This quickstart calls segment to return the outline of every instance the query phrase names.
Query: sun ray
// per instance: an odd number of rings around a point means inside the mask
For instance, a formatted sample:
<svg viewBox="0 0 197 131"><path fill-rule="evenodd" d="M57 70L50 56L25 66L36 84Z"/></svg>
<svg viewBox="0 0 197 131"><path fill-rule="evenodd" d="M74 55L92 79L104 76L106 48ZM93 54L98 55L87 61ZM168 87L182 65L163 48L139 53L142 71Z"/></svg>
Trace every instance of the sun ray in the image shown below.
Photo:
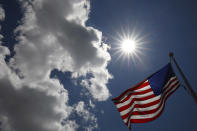
<svg viewBox="0 0 197 131"><path fill-rule="evenodd" d="M120 32L117 32L117 37L114 38L116 42L116 47L112 49L114 49L115 50L113 55L116 56L117 56L116 61L120 59L122 59L124 62L126 58L128 62L129 65L131 61L134 65L136 61L142 62L141 56L144 54L144 50L147 48L143 45L148 42L144 40L146 36L140 36L140 34L136 32L136 31L135 27L131 32L127 27L127 30L123 30L122 27Z"/></svg>

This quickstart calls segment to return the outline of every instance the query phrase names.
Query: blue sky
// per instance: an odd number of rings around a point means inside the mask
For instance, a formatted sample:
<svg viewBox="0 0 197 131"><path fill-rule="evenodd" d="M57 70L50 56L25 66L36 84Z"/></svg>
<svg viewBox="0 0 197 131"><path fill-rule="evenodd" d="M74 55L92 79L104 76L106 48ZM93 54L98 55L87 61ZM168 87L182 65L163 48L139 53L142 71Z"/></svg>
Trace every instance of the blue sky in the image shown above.
<svg viewBox="0 0 197 131"><path fill-rule="evenodd" d="M49 124L46 118L53 121L63 120L62 129L54 127L50 130L77 130L81 131L85 130L114 131L127 131L128 129L124 124L116 108L111 99L119 95L124 91L147 77L168 63L169 59L168 52L173 51L176 59L192 86L195 92L197 92L195 85L197 71L196 52L197 46L196 41L197 28L196 1L176 0L151 0L147 1L143 0L91 0L90 3L81 1L85 5L75 9L71 0L67 0L51 4L46 0L46 8L39 9L39 4L20 2L16 0L3 0L0 3L5 12L5 18L1 20L1 34L3 37L0 43L2 49L0 55L7 60L0 59L2 64L0 71L4 71L0 77L0 85L4 85L2 79L8 79L12 84L5 87L13 89L13 93L17 98L23 98L31 101L42 92L44 100L39 101L41 104L45 104L50 108L57 106L52 99L46 92L58 93L53 96L55 100L60 101L59 105L66 103L66 106L61 106L61 111L57 112L47 109L43 109L48 113L42 114L43 118L35 117L35 120L41 121L46 120L42 124ZM190 95L181 87L168 99L164 111L160 117L152 122L141 124L132 124L132 130L137 131L151 130L152 131L176 130L183 131L188 130L195 131L197 127L195 124L197 120L197 106ZM33 128L37 123L28 119L27 127L20 127L22 122L29 117L20 118L18 124L15 117L24 114L17 110L24 111L29 104L23 106L11 104L16 103L23 103L22 99L15 99L11 97L11 102L7 104L0 104L3 108L0 112L0 131L7 131L11 130L22 131L31 128L40 131L51 131L43 126L39 129ZM128 31L137 33L139 38L143 38L143 49L140 50L139 59L135 57L129 60L124 57L117 59L118 55L115 49L119 43L119 34L128 33ZM32 106L32 110L28 108L24 113L34 112L30 115L35 116L39 114L40 105L33 101ZM17 82L11 78L16 78L21 84L21 93L17 93ZM72 21L59 19L60 15L69 16L70 13ZM183 85L184 82L174 66L173 66L178 77ZM30 17L31 13L35 13L37 18L36 22ZM9 98L0 96L0 100L8 102ZM58 118L54 120L50 114L59 114ZM43 33L49 34L52 38L48 40ZM34 93L24 90L24 88L35 90ZM108 44L111 48L105 51L105 44ZM6 46L10 51L6 57ZM56 87L51 91L50 83ZM92 46L95 41L100 46ZM30 92L31 99L25 94ZM33 7L30 13L27 7ZM10 92L2 88L2 92ZM14 106L16 110L8 110ZM14 31L21 26L18 32ZM58 94L59 91L66 94ZM64 101L61 95L65 96ZM65 7L60 5L65 3ZM24 13L27 17L25 20ZM46 89L43 85L47 85ZM47 75L51 77L46 78Z"/></svg>
<svg viewBox="0 0 197 131"><path fill-rule="evenodd" d="M113 96L117 96L124 90L150 75L168 62L169 62L168 52L173 51L177 60L185 74L189 80L195 91L197 91L195 87L195 76L197 64L195 60L197 47L196 42L196 38L197 28L196 24L197 18L194 12L196 12L195 1L182 1L178 0L170 1L153 1L155 0L147 1L127 0L121 1L120 0L112 1L99 0L91 3L92 10L89 21L93 25L103 31L103 34L107 36L109 43L113 46L114 40L109 36L115 36L121 27L126 28L129 26L139 28L139 32L149 35L145 38L148 42L146 46L149 50L145 52L146 54L145 58L142 57L143 61L146 58L145 62L139 63L143 65L136 66L131 63L128 67L127 61L114 62L116 58L112 56L112 60L108 68L114 74L114 79L110 81L109 86ZM181 86L168 100L164 112L157 120L144 124L133 124L133 130L139 131L144 130L196 130L195 120L196 122L196 105L192 99ZM110 115L106 119L112 125L109 129L115 130L127 130L123 123L120 125L118 121L122 119L117 120L117 111L110 105L108 103L106 109ZM103 130L108 130L107 124ZM106 120L104 116L102 121ZM113 114L109 113L113 110ZM178 77L181 78L177 72Z"/></svg>

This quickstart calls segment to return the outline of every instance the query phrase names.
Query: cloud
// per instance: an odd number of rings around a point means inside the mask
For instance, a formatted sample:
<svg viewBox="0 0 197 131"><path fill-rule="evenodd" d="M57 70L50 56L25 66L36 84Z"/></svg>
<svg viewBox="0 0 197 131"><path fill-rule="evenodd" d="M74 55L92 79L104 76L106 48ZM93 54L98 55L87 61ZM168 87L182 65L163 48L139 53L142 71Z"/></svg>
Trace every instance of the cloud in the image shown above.
<svg viewBox="0 0 197 131"><path fill-rule="evenodd" d="M91 108L95 108L95 104L93 104L93 103L90 99L89 101L89 105Z"/></svg>
<svg viewBox="0 0 197 131"><path fill-rule="evenodd" d="M32 88L24 86L18 89L12 85L12 83L6 78L2 78L0 81L1 88L0 89L0 101L1 99L0 106L1 110L0 111L0 116L5 119L2 121L4 125L3 130L6 131L13 131L11 130L20 131L48 131L61 130L62 126L60 123L61 123L62 119L67 117L69 112L69 110L65 111L66 110L60 110L64 104L65 100L66 100L63 95L67 95L65 94L56 94L55 96L47 94L45 90L38 90L38 88ZM66 109L66 107L63 107L63 109ZM6 117L6 122L5 120Z"/></svg>
<svg viewBox="0 0 197 131"><path fill-rule="evenodd" d="M70 115L75 112L87 123L83 128L89 131L97 128L97 119L95 115L85 108L85 104L82 100L72 106L68 105L69 93L64 86L60 84L57 79L50 78L50 72L54 69L64 72L68 71L72 73L72 78L81 80L80 84L88 89L89 92L95 100L104 101L108 99L110 95L110 93L107 87L108 80L112 78L112 75L108 72L107 65L111 58L108 52L109 46L102 42L102 32L85 24L88 19L88 15L90 11L90 4L88 0L60 0L56 1L46 0L19 0L24 15L19 26L15 30L17 42L14 47L15 54L9 61L5 62L5 56L11 54L7 47L0 45L0 118L0 129L7 131L32 131L63 131L67 130L72 131L76 130L81 126L74 120L70 120ZM5 16L4 10L0 6L0 20L4 20ZM90 102L90 107L94 108L94 104Z"/></svg>
<svg viewBox="0 0 197 131"><path fill-rule="evenodd" d="M3 21L5 18L5 12L1 5L0 6L0 21Z"/></svg>
<svg viewBox="0 0 197 131"><path fill-rule="evenodd" d="M79 126L77 125L75 121L72 121L68 120L70 121L65 121L64 129L61 131L76 131L74 130L78 129Z"/></svg>
<svg viewBox="0 0 197 131"><path fill-rule="evenodd" d="M4 21L5 17L5 12L1 5L0 6L0 22L3 21ZM1 45L1 40L3 37L0 33L0 43ZM0 26L0 32L1 30L1 24Z"/></svg>
<svg viewBox="0 0 197 131"><path fill-rule="evenodd" d="M88 89L94 98L100 101L106 100L110 95L109 91L106 85L109 79L113 77L111 75L107 69L107 65L111 58L107 51L108 45L102 42L102 33L96 29L92 27L88 27L84 24L88 18L89 8L89 1L83 0L60 0L54 5L54 1L46 0L36 0L29 4L29 2L23 1L21 3L25 12L25 14L22 23L16 30L20 35L16 38L19 42L15 47L16 54L11 64L12 65L22 71L22 73L26 80L25 81L31 82L46 78L48 76L52 69L56 68L62 71L68 71L72 72L72 77L77 78L81 76L85 76L89 73L91 73L93 77L88 79L84 80L90 84L81 84Z"/></svg>
<svg viewBox="0 0 197 131"><path fill-rule="evenodd" d="M34 83L27 85L23 84L19 77L8 67L5 61L5 55L9 55L9 48L2 46L0 46L0 87L0 121L1 123L0 128L4 131L27 131L25 130L34 131L55 131L53 130L61 131L65 131L68 127L69 123L73 123L74 122L69 120L69 116L72 112L72 107L67 105L68 99L68 92L64 89L62 85L59 84L58 80L53 79L49 79L45 81ZM71 124L69 129L75 130L77 128L77 124ZM67 124L63 125L60 123L66 119Z"/></svg>
<svg viewBox="0 0 197 131"><path fill-rule="evenodd" d="M1 74L0 72L0 78L5 77L3 76L8 76L11 72L4 59L5 59L5 56L10 54L10 52L8 48L1 45L1 42L0 45L0 70Z"/></svg>
<svg viewBox="0 0 197 131"><path fill-rule="evenodd" d="M75 105L75 110L78 115L83 119L80 124L82 124L80 125L84 124L84 122L89 124L83 128L85 128L85 130L90 131L92 131L94 129L98 128L97 119L94 114L90 113L85 107L85 103L83 101L79 101L77 105Z"/></svg>

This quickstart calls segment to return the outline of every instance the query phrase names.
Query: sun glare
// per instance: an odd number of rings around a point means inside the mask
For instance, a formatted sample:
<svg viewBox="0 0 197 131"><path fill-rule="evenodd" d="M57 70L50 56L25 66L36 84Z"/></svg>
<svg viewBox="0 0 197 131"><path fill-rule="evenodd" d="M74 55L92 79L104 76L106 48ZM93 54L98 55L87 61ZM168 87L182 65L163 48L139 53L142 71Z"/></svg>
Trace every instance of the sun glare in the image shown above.
<svg viewBox="0 0 197 131"><path fill-rule="evenodd" d="M128 39L127 40L123 40L121 47L121 48L123 51L124 52L128 54L133 54L131 53L135 52L136 46L136 42L134 40Z"/></svg>
<svg viewBox="0 0 197 131"><path fill-rule="evenodd" d="M131 62L134 63L138 61L142 62L141 57L146 51L145 43L147 43L147 40L145 40L145 36L140 35L142 34L137 33L135 29L131 30L128 30L129 28L128 29L118 32L118 37L114 37L115 40L117 41L116 46L114 49L114 57L115 55L117 59L116 60L122 59L124 61L126 59L127 59L129 64Z"/></svg>

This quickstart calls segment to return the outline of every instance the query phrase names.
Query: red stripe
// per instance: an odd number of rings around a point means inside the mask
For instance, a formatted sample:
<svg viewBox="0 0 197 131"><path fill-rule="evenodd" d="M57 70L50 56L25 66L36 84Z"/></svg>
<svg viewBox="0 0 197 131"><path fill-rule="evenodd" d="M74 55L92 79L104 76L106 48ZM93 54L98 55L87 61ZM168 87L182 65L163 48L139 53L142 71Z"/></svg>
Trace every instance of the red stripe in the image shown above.
<svg viewBox="0 0 197 131"><path fill-rule="evenodd" d="M153 105L158 103L160 100L157 100L146 104L140 105L137 104L135 107L138 108L145 108ZM173 79L171 83L170 81L168 85L167 85L165 90L162 92L166 92L165 91L169 86L169 84L170 84L176 80L178 79Z"/></svg>
<svg viewBox="0 0 197 131"><path fill-rule="evenodd" d="M164 109L165 105L166 102L169 97L170 95L171 97L171 93L172 94L179 88L177 87L176 89L169 94L167 96L165 100L164 101L164 105L162 109L159 114L152 118L140 119L130 119L130 122L135 123L143 123L148 122L154 120L160 116ZM177 85L180 86L180 84Z"/></svg>
<svg viewBox="0 0 197 131"><path fill-rule="evenodd" d="M162 103L161 102L159 107L158 107L155 109L147 111L136 111L132 113L132 115L136 115L145 114L150 114L155 112L159 109L158 108L160 108ZM168 92L166 92L163 94L162 95L161 100L163 101L163 97L165 100L165 98L167 94L171 89L172 91L172 87L173 88L179 84L177 81L176 83L172 85L172 86L169 90ZM170 86L170 85L169 84L169 86ZM136 107L135 106L135 108L136 108Z"/></svg>
<svg viewBox="0 0 197 131"><path fill-rule="evenodd" d="M163 89L163 92L165 92L169 86L170 85L176 80L178 79L172 79L174 80L170 81L166 88ZM176 83L179 82L178 80Z"/></svg>
<svg viewBox="0 0 197 131"><path fill-rule="evenodd" d="M122 103L123 103L128 100L131 99L129 98L135 95L139 95L147 93L152 91L152 89L150 87L149 89L142 91L138 92L134 92L130 94L125 98L121 101L117 102L114 101L114 102L116 105Z"/></svg>
<svg viewBox="0 0 197 131"><path fill-rule="evenodd" d="M160 99L157 100L146 104L141 105L137 104L136 103L135 108L145 108L159 103L160 101ZM127 123L125 123L128 127L128 120ZM129 119L130 119L130 118L129 117Z"/></svg>
<svg viewBox="0 0 197 131"><path fill-rule="evenodd" d="M144 87L150 84L148 83L150 82L144 82L148 79L145 79L145 80L137 84L133 87L128 89L125 91L119 96L111 100L115 101L120 100L121 100L121 98L125 96L128 92L132 92L133 91Z"/></svg>
<svg viewBox="0 0 197 131"><path fill-rule="evenodd" d="M149 90L145 90L140 92L132 92L134 93L130 92L132 93L130 94L125 98L123 98L125 99L118 102L114 101L115 105L116 104L122 103L128 100L131 96L136 95L148 93L150 91L152 91L152 89L147 89ZM168 84L164 90L166 90L166 89L170 84L176 80L178 80L176 78L174 79L172 79ZM150 82L145 82L148 83ZM145 84L148 85L150 84ZM144 85L144 87L145 87L145 86Z"/></svg>
<svg viewBox="0 0 197 131"><path fill-rule="evenodd" d="M136 106L134 106L131 110L131 111L126 114L122 116L122 119L124 119L128 117L130 114L130 116L133 115L137 115L150 114L154 113L160 108L163 103L163 98L165 98L165 97L168 92L164 92L166 93L162 95L162 98L156 101L154 102L156 103L149 105L152 106L159 103L161 99L161 102L159 106L160 107L158 107L155 109L147 111L136 111L132 112L135 107L136 109ZM176 83L171 86L172 85L167 85L170 86L172 87L170 88L169 91L173 88L179 84L179 82L176 82ZM146 107L142 105L144 109Z"/></svg>
<svg viewBox="0 0 197 131"><path fill-rule="evenodd" d="M160 101L160 99L157 100L146 104L141 105L137 104L136 103L135 108L144 108L149 107L153 105L158 104Z"/></svg>
<svg viewBox="0 0 197 131"><path fill-rule="evenodd" d="M130 126L127 128L131 129L131 123L142 123L149 122L156 119L157 118L161 115L165 107L165 103L171 94L172 94L179 88L177 87L176 89L169 94L167 96L164 101L164 105L162 109L159 114L152 118L142 119L129 119L131 118L127 119L130 120ZM158 100L147 104L139 105L134 106L136 107L140 107L141 108L154 105L154 103L157 104L160 100L161 99ZM174 85L176 86L177 84L178 83L178 86L180 86L180 82L179 84L177 81ZM129 122L128 120L125 124L128 126L128 122ZM131 116L132 115L128 116L131 117ZM171 87L172 88L175 86ZM167 86L166 88L168 88ZM169 84L168 85L169 87Z"/></svg>
<svg viewBox="0 0 197 131"><path fill-rule="evenodd" d="M179 79L175 78L171 80L170 81L167 86L162 89L166 89L168 85L177 80Z"/></svg>
<svg viewBox="0 0 197 131"><path fill-rule="evenodd" d="M145 104L141 105L137 104L126 114L121 116L122 119L124 119L128 117L130 114L131 116L131 114L133 110L133 109L138 107L142 108L144 108L146 107L142 105L146 105ZM148 107L159 103L160 101L160 99L157 100L153 102L147 104L149 104ZM141 107L139 106L143 106L144 107ZM137 112L139 111L134 111ZM153 103L154 103L154 104L153 105ZM132 113L132 115L133 115L133 114ZM134 115L135 115L135 114L134 113ZM136 106L137 106L137 107L136 107Z"/></svg>
<svg viewBox="0 0 197 131"><path fill-rule="evenodd" d="M141 105L137 104L133 107L135 108L137 107L144 108L145 108L153 105L158 103L158 99L156 102L149 102L151 103ZM125 110L129 108L132 104L134 101L135 100L140 98L135 98L137 99L134 98L130 103L122 107L124 107L122 110L122 108L121 106L118 110L120 109L121 111L124 110L125 108ZM171 85L173 81L171 82L169 82L168 86L166 88L167 90L169 86L173 86L172 87L168 89L171 90L171 88L175 88L173 87L177 85L175 84L179 83L177 82L173 85ZM146 97L145 97L145 99L141 98L141 102L143 100L147 100L146 99L147 98L149 97ZM166 93L162 95L164 95L168 92L162 91ZM150 98L154 98L152 97L150 97Z"/></svg>
<svg viewBox="0 0 197 131"><path fill-rule="evenodd" d="M132 101L128 104L119 108L118 109L119 113L120 112L129 108L134 102L135 101L142 101L150 99L155 97L155 95L153 94L145 97L139 98L133 98Z"/></svg>
<svg viewBox="0 0 197 131"><path fill-rule="evenodd" d="M172 85L173 82L177 80L176 76L175 78L170 80L168 84L163 88L162 94L162 98L149 103L140 105L141 104L135 104L133 108L132 108L130 112L122 116L122 119L129 118L127 122L125 124L130 127L129 128L130 130L131 124L132 123L143 123L148 122L154 120L159 117L162 113L165 107L165 104L170 95L176 91L180 85L179 82L177 82ZM112 99L116 105L120 103L122 103L129 100L132 96L144 94L149 92L153 90L151 88L149 89L137 92L134 92L138 89L140 89L150 85L149 82L144 82L148 79L145 79L145 80L136 85L132 88L129 89L125 91L119 96L113 99ZM132 106L132 103L133 105L135 101L142 101L156 97L155 95L150 95L145 97L139 98L133 98L130 103L126 105L119 108L118 111L120 112L125 110ZM155 112L159 113L157 115L151 118L131 119L130 119L132 115L139 115L150 114L157 113ZM134 108L144 108L152 106L157 104L160 102L161 102L156 109L154 109L146 111L136 111L132 112ZM178 87L173 91L169 93L176 85ZM160 112L158 112L157 111L161 108ZM162 106L163 104L163 108ZM129 123L130 121L130 125ZM168 93L170 94L167 94Z"/></svg>
<svg viewBox="0 0 197 131"><path fill-rule="evenodd" d="M134 111L134 114L133 113L133 109L139 107L139 106L143 106L141 107L139 108L145 108L151 106L152 106L159 103L161 99L159 99L153 102L149 103L148 102L148 106L144 106L146 104L141 105L137 104L126 114L121 116L123 120L124 119L126 118L130 115L137 115L137 114L141 115L139 114L145 114L146 111L145 110L144 113L143 112L143 111ZM138 107L136 107L136 106L137 106Z"/></svg>

